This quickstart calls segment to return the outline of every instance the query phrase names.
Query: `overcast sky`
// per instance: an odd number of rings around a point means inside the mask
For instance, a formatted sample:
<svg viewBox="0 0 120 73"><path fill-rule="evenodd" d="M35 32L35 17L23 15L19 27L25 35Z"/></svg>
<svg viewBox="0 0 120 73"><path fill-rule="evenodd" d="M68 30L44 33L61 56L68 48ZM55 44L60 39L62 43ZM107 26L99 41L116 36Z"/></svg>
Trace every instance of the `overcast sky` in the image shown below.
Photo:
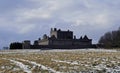
<svg viewBox="0 0 120 73"><path fill-rule="evenodd" d="M74 34L78 37L86 34L89 38L93 39L93 43L97 43L98 40L105 32L110 31L117 29L120 25L120 0L0 0L0 43L1 47L6 46L8 46L10 42L20 41L21 42L24 40L30 40L32 41L37 39L43 35L45 33L49 34L50 28L53 28L55 27L65 30L71 29L70 30L74 31Z"/></svg>

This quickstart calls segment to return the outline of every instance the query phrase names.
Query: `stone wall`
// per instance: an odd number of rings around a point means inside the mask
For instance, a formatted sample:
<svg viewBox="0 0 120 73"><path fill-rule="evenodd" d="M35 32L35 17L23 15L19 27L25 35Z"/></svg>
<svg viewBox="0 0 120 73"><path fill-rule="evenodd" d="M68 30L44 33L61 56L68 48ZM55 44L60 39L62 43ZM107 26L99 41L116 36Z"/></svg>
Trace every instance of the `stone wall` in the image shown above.
<svg viewBox="0 0 120 73"><path fill-rule="evenodd" d="M49 45L49 40L47 39L43 40L38 41L38 45Z"/></svg>
<svg viewBox="0 0 120 73"><path fill-rule="evenodd" d="M58 39L60 40L56 39L54 40L50 40L49 43L51 45L72 45L72 40L62 40Z"/></svg>
<svg viewBox="0 0 120 73"><path fill-rule="evenodd" d="M30 49L31 47L30 48L31 42L28 40L24 41L23 41L22 45L23 49Z"/></svg>

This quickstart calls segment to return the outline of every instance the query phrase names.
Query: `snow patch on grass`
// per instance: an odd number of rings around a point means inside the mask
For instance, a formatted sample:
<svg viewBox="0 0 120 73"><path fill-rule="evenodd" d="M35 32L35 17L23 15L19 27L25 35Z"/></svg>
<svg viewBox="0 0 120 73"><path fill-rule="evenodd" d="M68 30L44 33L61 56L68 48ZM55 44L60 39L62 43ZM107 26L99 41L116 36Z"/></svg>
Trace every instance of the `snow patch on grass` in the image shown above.
<svg viewBox="0 0 120 73"><path fill-rule="evenodd" d="M14 63L21 68L24 72L28 73L32 73L30 69L29 70L28 66L23 64L23 63L10 59L7 59L10 61Z"/></svg>
<svg viewBox="0 0 120 73"><path fill-rule="evenodd" d="M72 65L78 65L80 64L76 61L71 61L73 62L67 61L56 60L52 59L52 61L56 62L65 63Z"/></svg>
<svg viewBox="0 0 120 73"><path fill-rule="evenodd" d="M105 66L107 65L101 64L98 65L93 68L96 72L96 70L101 71L107 73L120 73L120 67L118 66L113 67L115 68L109 68Z"/></svg>
<svg viewBox="0 0 120 73"><path fill-rule="evenodd" d="M41 52L41 50L39 49L18 49L14 50L2 50L1 49L0 54L11 54L24 53L34 53Z"/></svg>
<svg viewBox="0 0 120 73"><path fill-rule="evenodd" d="M17 59L19 60L27 62L36 66L38 66L44 70L47 70L51 73L51 72L54 73L62 73L57 71L56 71L53 69L49 67L47 67L41 64L39 64L35 62L27 60L21 59Z"/></svg>

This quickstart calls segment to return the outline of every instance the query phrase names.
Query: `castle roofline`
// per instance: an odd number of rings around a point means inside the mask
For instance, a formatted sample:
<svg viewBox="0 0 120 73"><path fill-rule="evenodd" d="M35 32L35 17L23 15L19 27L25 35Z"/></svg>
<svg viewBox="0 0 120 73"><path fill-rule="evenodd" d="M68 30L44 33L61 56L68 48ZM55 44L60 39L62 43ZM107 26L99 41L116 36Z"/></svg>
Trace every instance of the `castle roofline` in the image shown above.
<svg viewBox="0 0 120 73"><path fill-rule="evenodd" d="M51 28L51 31L63 32L72 32L74 31L67 30L67 31L55 28Z"/></svg>

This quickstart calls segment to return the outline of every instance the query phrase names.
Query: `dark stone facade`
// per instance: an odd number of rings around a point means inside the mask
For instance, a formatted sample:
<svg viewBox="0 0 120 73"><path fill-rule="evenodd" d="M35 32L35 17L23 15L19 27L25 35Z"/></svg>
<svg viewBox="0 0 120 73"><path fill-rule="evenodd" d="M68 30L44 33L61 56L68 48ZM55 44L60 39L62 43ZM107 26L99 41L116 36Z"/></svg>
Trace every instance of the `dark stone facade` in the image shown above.
<svg viewBox="0 0 120 73"><path fill-rule="evenodd" d="M28 49L26 48L31 49L29 48L34 49L44 48L59 49L72 49L87 48L94 48L95 46L96 45L92 45L92 39L89 39L86 35L83 37L81 37L77 39L75 38L77 37L73 36L73 32L68 30L67 31L63 31L60 29L57 30L57 28L51 28L50 35L50 37L45 34L41 40L40 38L37 40L35 40L33 45L30 44L30 41L24 41L23 44L23 48Z"/></svg>

